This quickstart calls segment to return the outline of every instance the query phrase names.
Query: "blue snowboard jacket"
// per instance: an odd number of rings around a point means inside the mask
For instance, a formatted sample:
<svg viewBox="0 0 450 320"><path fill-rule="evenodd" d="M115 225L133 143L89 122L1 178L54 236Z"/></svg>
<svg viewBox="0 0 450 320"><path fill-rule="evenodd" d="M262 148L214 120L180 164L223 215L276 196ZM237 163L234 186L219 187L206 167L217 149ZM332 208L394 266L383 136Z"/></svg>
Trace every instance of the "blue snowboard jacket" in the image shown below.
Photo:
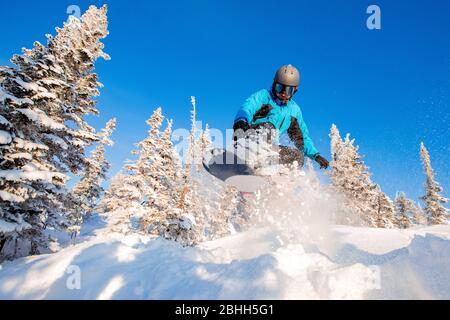
<svg viewBox="0 0 450 320"><path fill-rule="evenodd" d="M306 124L303 118L300 108L295 101L291 100L285 105L281 105L276 102L272 96L271 92L267 89L263 89L250 96L239 109L235 118L235 123L241 120L245 120L250 125L257 124L265 122L269 122L275 126L275 128L279 130L279 135L286 133L294 122L298 123L298 125L303 135L304 143L303 152L305 156L311 158L318 153L309 135L309 132ZM254 118L255 114L260 110L262 106L268 104L273 108L263 117Z"/></svg>

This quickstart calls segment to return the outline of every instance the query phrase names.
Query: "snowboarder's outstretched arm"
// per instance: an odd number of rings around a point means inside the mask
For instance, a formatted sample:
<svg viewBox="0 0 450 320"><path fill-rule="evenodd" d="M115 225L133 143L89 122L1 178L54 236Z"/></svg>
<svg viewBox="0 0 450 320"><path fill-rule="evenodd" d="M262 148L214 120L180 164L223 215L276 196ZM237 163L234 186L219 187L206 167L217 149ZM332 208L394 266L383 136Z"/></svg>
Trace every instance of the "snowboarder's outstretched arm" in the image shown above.
<svg viewBox="0 0 450 320"><path fill-rule="evenodd" d="M321 169L328 169L329 163L325 158L321 156L317 149L316 149L312 140L309 135L309 131L299 108L294 119L292 119L290 129L289 127L288 133L290 138L296 147L301 151L303 146L304 154L315 161L319 164Z"/></svg>
<svg viewBox="0 0 450 320"><path fill-rule="evenodd" d="M309 131L301 113L300 109L298 109L297 114L296 112L295 119L296 121L291 121L291 126L290 130L292 130L291 128L297 126L298 126L301 131L303 135L304 145L304 154L308 157L314 160L314 156L319 153L317 149L315 147L313 142L311 138L310 139ZM291 140L294 138L290 136ZM295 145L295 141L293 141L294 143Z"/></svg>

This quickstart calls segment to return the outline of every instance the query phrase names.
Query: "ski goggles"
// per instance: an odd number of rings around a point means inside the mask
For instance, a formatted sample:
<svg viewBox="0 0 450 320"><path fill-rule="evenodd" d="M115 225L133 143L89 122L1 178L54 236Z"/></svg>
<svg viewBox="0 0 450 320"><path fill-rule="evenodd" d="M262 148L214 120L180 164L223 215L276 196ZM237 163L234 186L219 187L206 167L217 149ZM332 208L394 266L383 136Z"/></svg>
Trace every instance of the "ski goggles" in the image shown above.
<svg viewBox="0 0 450 320"><path fill-rule="evenodd" d="M284 85L279 83L275 83L274 88L275 92L278 94L280 94L284 92L287 96L292 97L297 91L297 87L293 86Z"/></svg>

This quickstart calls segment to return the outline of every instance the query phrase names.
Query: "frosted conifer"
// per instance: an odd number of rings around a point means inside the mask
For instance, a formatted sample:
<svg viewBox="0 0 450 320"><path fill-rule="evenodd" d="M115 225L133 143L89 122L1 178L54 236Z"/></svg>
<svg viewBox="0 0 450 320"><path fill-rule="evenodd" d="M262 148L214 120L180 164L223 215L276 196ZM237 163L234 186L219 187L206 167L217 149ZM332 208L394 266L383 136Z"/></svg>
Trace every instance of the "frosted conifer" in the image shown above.
<svg viewBox="0 0 450 320"><path fill-rule="evenodd" d="M116 119L111 119L101 131L99 135L101 139L96 148L92 151L91 156L86 160L87 166L83 178L73 187L72 194L77 198L77 202L81 208L83 216L90 215L92 214L104 192L102 184L107 178L107 173L110 168L110 165L105 156L106 147L114 145L110 137L116 126Z"/></svg>
<svg viewBox="0 0 450 320"><path fill-rule="evenodd" d="M361 219L362 223L369 226L380 227L393 227L395 220L394 211L394 207L391 200L380 190L379 186L372 182L370 175L369 168L365 165L359 153L359 147L354 145L354 139L350 139L349 133L342 142L337 126L333 125L330 132L332 160L331 183L333 188L345 196L345 205L348 209L357 213Z"/></svg>
<svg viewBox="0 0 450 320"><path fill-rule="evenodd" d="M415 214L417 209L413 201L407 198L404 192L398 192L395 200L395 204L397 220L398 227L405 229L410 227L412 223L411 222L411 217Z"/></svg>
<svg viewBox="0 0 450 320"><path fill-rule="evenodd" d="M31 254L36 254L47 250L48 240L43 231L49 227L68 228L77 217L71 216L72 208L66 209L70 202L65 184L68 179L67 173L80 174L85 168L84 149L99 138L83 118L87 114L97 114L92 96L98 95L99 84L93 71L95 60L100 57L106 57L101 50L103 44L99 41L107 35L106 7L99 9L91 6L81 20L70 18L63 28L57 30L56 37L48 36L47 47L36 41L32 49L24 49L23 54L14 56L11 60L15 68L0 67L0 152L3 160L0 164L1 207L0 220L2 227L0 231L0 260Z"/></svg>
<svg viewBox="0 0 450 320"><path fill-rule="evenodd" d="M435 179L434 171L433 171L429 154L423 142L422 141L420 148L420 154L426 176L425 187L425 195L421 199L424 201L425 205L424 211L428 217L428 221L429 225L444 224L448 223L448 217L449 219L448 209L443 205L448 202L448 199L441 195L443 190L439 183Z"/></svg>

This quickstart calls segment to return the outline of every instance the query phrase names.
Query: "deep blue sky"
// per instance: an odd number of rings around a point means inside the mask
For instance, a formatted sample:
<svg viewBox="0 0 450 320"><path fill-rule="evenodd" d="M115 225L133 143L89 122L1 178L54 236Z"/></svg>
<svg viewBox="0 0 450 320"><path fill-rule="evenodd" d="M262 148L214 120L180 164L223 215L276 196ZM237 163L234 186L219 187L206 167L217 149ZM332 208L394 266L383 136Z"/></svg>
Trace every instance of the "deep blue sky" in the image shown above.
<svg viewBox="0 0 450 320"><path fill-rule="evenodd" d="M199 118L214 128L225 129L231 127L236 110L246 97L255 91L270 86L274 71L282 64L291 63L301 69L303 81L296 99L301 107L312 137L321 153L329 157L329 127L335 122L343 135L349 131L360 146L376 182L392 197L398 189L415 198L423 193L422 187L424 178L418 153L420 141L424 141L430 152L437 178L445 189L445 195L450 196L450 134L450 0L427 1L423 0L369 1L357 0L325 1L321 0L301 1L221 1L199 0L153 1L109 1L110 36L105 40L106 50L112 57L111 61L98 63L97 72L105 86L98 101L102 117L92 120L98 129L111 117L118 117L118 128L114 136L116 145L107 153L113 164L112 174L119 170L124 160L130 157L131 145L145 137L147 129L145 122L155 107L162 106L166 115L174 120L176 128L189 126L189 96L196 95L198 102ZM51 33L67 19L66 8L72 4L78 4L84 12L90 4L102 5L97 1L3 1L0 13L0 64L6 64L9 58L23 47L31 47L34 40L45 41L44 34ZM380 5L382 15L382 29L371 31L366 28L366 8L371 4Z"/></svg>

